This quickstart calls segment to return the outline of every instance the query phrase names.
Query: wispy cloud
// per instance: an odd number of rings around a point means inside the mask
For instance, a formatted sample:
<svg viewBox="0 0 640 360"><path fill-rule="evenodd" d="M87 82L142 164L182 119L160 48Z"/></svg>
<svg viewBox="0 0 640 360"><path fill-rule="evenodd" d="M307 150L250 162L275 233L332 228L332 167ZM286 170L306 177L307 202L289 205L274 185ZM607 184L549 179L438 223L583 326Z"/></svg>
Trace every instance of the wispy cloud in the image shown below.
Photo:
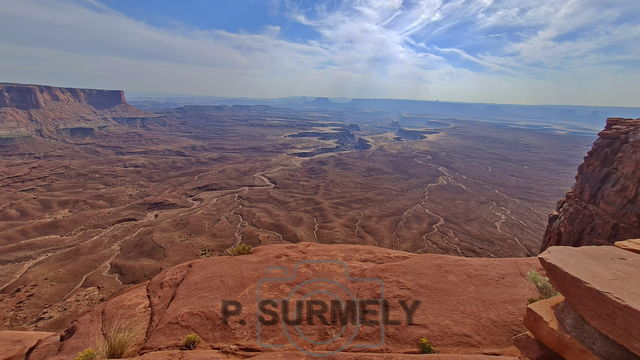
<svg viewBox="0 0 640 360"><path fill-rule="evenodd" d="M635 0L539 0L535 2L520 0L353 0L318 2L311 5L290 0L271 1L270 11L286 14L290 20L310 29L318 35L294 42L281 34L283 24L269 24L257 33L239 33L194 28L188 24L156 27L113 10L98 0L22 1L0 0L0 77L6 81L46 83L74 86L121 88L133 91L265 97L303 95L358 97L381 97L524 103L562 103L640 105L634 92L640 77L640 3Z"/></svg>

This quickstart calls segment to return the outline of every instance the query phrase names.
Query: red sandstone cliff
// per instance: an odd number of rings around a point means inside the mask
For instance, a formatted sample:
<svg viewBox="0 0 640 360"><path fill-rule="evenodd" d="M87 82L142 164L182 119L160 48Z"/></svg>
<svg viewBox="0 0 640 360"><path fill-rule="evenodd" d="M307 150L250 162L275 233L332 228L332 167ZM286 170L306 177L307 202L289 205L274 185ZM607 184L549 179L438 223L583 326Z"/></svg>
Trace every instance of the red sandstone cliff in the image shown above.
<svg viewBox="0 0 640 360"><path fill-rule="evenodd" d="M64 88L39 85L31 85L8 83L0 83L0 107L8 107L23 110L41 109L52 102L88 104L97 109L104 109L127 104L123 91L119 90L107 90Z"/></svg>
<svg viewBox="0 0 640 360"><path fill-rule="evenodd" d="M542 250L555 245L581 246L586 245L603 245L631 238L640 237L640 119L628 119L612 118L607 120L606 126L579 168L575 186L566 195L565 199L560 201L557 208L549 217L549 221L543 241Z"/></svg>
<svg viewBox="0 0 640 360"><path fill-rule="evenodd" d="M0 83L0 139L15 139L27 137L37 137L54 138L62 136L90 135L103 130L116 127L120 124L130 124L132 119L148 118L154 116L127 104L123 90L107 90L62 88L49 86L6 83Z"/></svg>

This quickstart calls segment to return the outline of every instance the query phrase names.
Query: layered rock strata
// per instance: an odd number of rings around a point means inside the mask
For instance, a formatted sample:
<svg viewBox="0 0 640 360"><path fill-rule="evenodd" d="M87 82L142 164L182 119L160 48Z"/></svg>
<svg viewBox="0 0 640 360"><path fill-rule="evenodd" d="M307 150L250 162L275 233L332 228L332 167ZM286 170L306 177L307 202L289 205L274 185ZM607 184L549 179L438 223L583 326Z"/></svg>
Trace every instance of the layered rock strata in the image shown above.
<svg viewBox="0 0 640 360"><path fill-rule="evenodd" d="M38 85L32 85L8 83L0 83L0 107L14 108L22 110L28 110L41 109L54 102L73 104L88 104L97 109L104 109L127 104L123 90L107 90L66 88Z"/></svg>
<svg viewBox="0 0 640 360"><path fill-rule="evenodd" d="M93 136L103 131L117 127L122 124L138 124L155 116L142 111L130 105L126 101L123 90L107 90L64 88L48 86L5 83L0 83L0 145L12 144L21 139L30 138L47 138L51 139L84 137Z"/></svg>
<svg viewBox="0 0 640 360"><path fill-rule="evenodd" d="M626 360L640 359L640 278L640 254L611 246L575 247L553 247L540 254L539 258L551 282L562 295L531 304L527 309L525 324L527 328L539 342L567 360L607 360L611 359ZM536 357L522 357L530 359L539 359Z"/></svg>
<svg viewBox="0 0 640 360"><path fill-rule="evenodd" d="M550 215L542 246L542 250L555 245L575 246L612 244L617 241L640 237L640 181L640 119L610 118L582 163L579 167L575 185L558 204L557 209Z"/></svg>

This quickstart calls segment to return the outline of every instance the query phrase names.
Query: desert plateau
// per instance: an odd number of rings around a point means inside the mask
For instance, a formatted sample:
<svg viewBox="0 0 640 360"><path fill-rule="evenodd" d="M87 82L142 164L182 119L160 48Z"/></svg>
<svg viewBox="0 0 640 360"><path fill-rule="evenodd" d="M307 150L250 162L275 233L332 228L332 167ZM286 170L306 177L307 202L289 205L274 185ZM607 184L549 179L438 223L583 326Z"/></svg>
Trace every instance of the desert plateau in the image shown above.
<svg viewBox="0 0 640 360"><path fill-rule="evenodd" d="M103 110L84 102L66 101L70 89L36 87L35 103L8 103L2 110L22 119L42 117L49 120L25 136L5 137L0 218L2 257L1 306L5 325L45 330L60 327L66 319L131 285L144 281L168 267L188 260L219 255L239 244L258 245L312 242L323 244L359 244L417 253L428 253L475 257L523 257L538 254L548 212L569 185L577 164L591 138L585 135L557 134L487 122L402 116L394 118L385 113L296 110L266 106L186 106L146 113L127 104L123 95L113 96L118 101ZM417 124L436 129L422 139L398 139L397 128ZM74 127L54 121L58 113L78 115ZM21 88L17 85L5 85L5 94ZM49 104L37 96L55 99Z"/></svg>
<svg viewBox="0 0 640 360"><path fill-rule="evenodd" d="M635 86L640 80L640 3L635 0L604 2L581 0L502 1L498 0L222 0L218 1L0 0L0 360L316 360L640 360L640 109Z"/></svg>

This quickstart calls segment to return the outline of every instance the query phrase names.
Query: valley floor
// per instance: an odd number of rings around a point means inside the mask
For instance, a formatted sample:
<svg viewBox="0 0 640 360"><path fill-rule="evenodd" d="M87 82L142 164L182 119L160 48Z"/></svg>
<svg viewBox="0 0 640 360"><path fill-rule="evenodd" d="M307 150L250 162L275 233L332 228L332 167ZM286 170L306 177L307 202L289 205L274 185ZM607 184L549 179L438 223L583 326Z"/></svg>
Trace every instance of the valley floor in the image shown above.
<svg viewBox="0 0 640 360"><path fill-rule="evenodd" d="M440 120L448 125L422 140L398 140L384 118L372 127L362 123L352 132L372 145L366 150L343 149L303 159L293 154L337 145L334 140L286 136L304 131L329 131L337 125L331 115L280 109L218 109L191 107L161 113L163 125L128 128L64 142L45 140L34 153L27 143L0 159L0 328L58 330L79 313L123 290L127 286L145 281L165 268L193 259L220 255L237 244L261 245L312 242L324 244L360 244L418 253L446 254L470 257L526 257L538 252L548 213L571 185L576 167L592 139L472 121ZM359 117L344 120L359 123Z"/></svg>

